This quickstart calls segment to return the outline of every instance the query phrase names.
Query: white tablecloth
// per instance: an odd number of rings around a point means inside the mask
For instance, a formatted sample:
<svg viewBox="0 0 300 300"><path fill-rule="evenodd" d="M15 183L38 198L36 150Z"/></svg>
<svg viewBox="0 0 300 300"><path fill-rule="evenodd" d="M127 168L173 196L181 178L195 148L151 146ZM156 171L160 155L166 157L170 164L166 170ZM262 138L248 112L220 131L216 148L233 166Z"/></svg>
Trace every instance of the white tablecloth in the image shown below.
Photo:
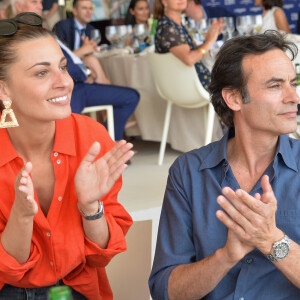
<svg viewBox="0 0 300 300"><path fill-rule="evenodd" d="M156 90L153 80L147 53L141 55L125 54L117 54L99 58L104 71L113 84L135 88L139 91L141 98L134 115L137 122L137 128L130 128L125 132L129 135L140 135L144 140L157 141L161 141L166 105L166 101L159 96ZM206 108L190 109L181 108L174 105L173 108L168 138L168 142L172 148L184 152L203 146L204 142L206 125ZM216 116L213 137L213 142L222 136L222 130Z"/></svg>

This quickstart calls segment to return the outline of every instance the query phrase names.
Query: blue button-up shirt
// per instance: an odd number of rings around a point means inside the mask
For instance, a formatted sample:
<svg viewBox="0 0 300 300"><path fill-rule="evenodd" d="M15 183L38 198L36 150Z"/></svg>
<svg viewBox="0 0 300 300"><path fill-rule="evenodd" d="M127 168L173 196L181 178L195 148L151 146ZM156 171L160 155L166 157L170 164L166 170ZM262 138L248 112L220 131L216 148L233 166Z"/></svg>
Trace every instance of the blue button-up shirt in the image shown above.
<svg viewBox="0 0 300 300"><path fill-rule="evenodd" d="M220 207L215 200L222 192L223 187L228 186L235 190L240 188L227 159L227 142L230 134L226 134L220 141L182 155L175 162L170 169L161 216L155 258L149 284L153 300L168 299L167 292L168 279L171 272L178 265L200 261L225 245L227 238L227 227L215 217L215 213ZM204 299L243 299L247 300L260 299L268 300L293 299L300 299L300 292L259 250L255 249L234 266L230 271ZM274 161L269 165L264 174L268 175L278 202L278 209L276 213L276 225L298 244L300 242L300 142L285 136L280 136ZM253 188L250 194L262 193L260 179Z"/></svg>

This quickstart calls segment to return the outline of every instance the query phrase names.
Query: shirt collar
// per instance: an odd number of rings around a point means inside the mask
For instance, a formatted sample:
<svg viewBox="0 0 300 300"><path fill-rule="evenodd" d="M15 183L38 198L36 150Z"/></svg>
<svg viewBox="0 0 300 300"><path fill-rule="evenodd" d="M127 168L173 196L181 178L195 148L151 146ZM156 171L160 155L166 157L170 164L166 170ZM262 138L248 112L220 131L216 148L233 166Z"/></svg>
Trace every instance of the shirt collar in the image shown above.
<svg viewBox="0 0 300 300"><path fill-rule="evenodd" d="M224 160L228 161L227 160L227 146L228 140L234 136L234 129L232 128L226 133L220 141L218 146L214 147L210 153L207 157L201 164L199 170L200 171L207 168L212 168L216 166ZM279 138L277 149L275 157L281 156L283 161L287 167L297 172L298 172L298 168L295 159L295 157L292 151L291 144L287 135L280 135ZM211 144L212 146L215 144Z"/></svg>
<svg viewBox="0 0 300 300"><path fill-rule="evenodd" d="M276 156L280 156L277 154L280 154L282 158L282 159L286 166L295 171L298 172L298 169L294 154L292 150L291 143L289 137L286 135L282 135L280 136L279 137L278 147L277 149Z"/></svg>
<svg viewBox="0 0 300 300"><path fill-rule="evenodd" d="M10 140L8 133L6 129L0 129L0 139L1 143L0 152L0 167L1 167L10 161L14 159L19 156L17 152L13 146Z"/></svg>
<svg viewBox="0 0 300 300"><path fill-rule="evenodd" d="M55 140L54 144L53 151L66 154L75 156L76 155L75 142L73 126L74 126L72 120L73 120L72 116L62 120L57 120L56 123L56 131Z"/></svg>
<svg viewBox="0 0 300 300"><path fill-rule="evenodd" d="M75 28L79 30L87 28L85 27L87 26L83 26L74 16L74 20Z"/></svg>
<svg viewBox="0 0 300 300"><path fill-rule="evenodd" d="M69 155L76 156L75 142L73 126L72 121L72 117L69 117L66 119L56 121L56 130L53 151ZM13 146L10 140L8 133L6 129L0 129L0 139L1 143L0 152L0 167L11 161L19 156L19 155Z"/></svg>
<svg viewBox="0 0 300 300"><path fill-rule="evenodd" d="M199 170L200 171L207 168L212 168L216 166L221 162L224 160L227 160L227 145L228 139L229 139L234 136L234 129L231 129L227 131L227 132L222 138L218 143L218 146L213 147L215 143L210 144L213 148L209 155L206 158L201 164Z"/></svg>

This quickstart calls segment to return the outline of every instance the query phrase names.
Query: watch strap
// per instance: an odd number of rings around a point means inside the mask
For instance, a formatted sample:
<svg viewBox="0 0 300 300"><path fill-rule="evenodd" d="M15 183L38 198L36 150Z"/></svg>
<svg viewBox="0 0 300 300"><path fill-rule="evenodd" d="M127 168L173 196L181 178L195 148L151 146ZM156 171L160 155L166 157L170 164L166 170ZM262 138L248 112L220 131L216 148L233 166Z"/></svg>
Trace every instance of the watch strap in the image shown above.
<svg viewBox="0 0 300 300"><path fill-rule="evenodd" d="M80 213L81 213L82 217L86 219L87 220L95 220L99 219L103 216L104 212L104 208L103 203L102 201L98 201L98 212L95 214L91 215L87 215L83 212L79 206L78 204L78 208Z"/></svg>

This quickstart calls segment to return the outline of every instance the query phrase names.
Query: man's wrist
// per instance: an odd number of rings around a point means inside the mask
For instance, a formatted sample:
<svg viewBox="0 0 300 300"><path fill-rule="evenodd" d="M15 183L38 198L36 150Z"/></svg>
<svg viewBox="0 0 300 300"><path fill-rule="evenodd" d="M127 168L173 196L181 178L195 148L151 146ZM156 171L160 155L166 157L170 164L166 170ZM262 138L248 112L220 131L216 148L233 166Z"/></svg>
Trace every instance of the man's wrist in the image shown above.
<svg viewBox="0 0 300 300"><path fill-rule="evenodd" d="M285 234L281 230L277 228L269 239L265 239L265 240L262 245L258 247L258 251L259 249L264 255L268 255L272 252L274 243L284 238Z"/></svg>
<svg viewBox="0 0 300 300"><path fill-rule="evenodd" d="M230 256L226 247L225 245L225 247L218 249L215 253L220 262L221 263L226 264L228 268L231 268L239 262L241 258L235 257L234 258L231 254Z"/></svg>

